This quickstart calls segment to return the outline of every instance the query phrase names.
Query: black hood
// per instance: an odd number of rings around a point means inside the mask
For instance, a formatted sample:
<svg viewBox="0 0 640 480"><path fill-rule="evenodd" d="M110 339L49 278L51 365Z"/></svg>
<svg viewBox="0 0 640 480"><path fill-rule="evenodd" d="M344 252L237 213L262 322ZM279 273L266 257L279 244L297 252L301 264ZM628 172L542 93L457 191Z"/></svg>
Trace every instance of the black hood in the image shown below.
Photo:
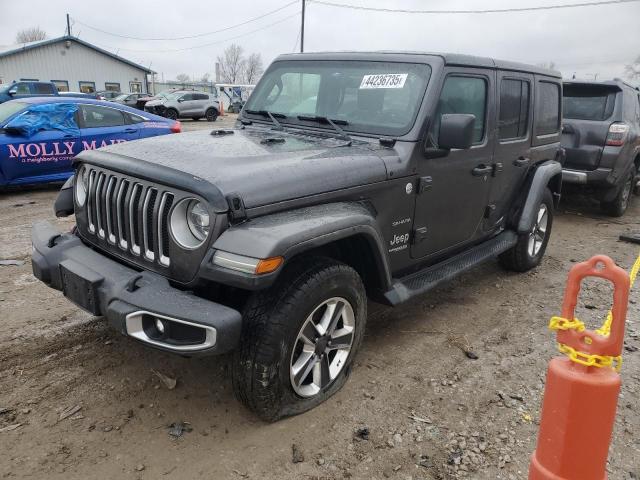
<svg viewBox="0 0 640 480"><path fill-rule="evenodd" d="M233 130L233 134L211 135L209 130L156 137L110 146L94 151L85 151L77 157L77 161L86 161L136 176L141 174L148 179L163 183L187 175L200 186L198 193L202 193L202 182L207 182L224 196L235 192L242 197L246 207L250 208L345 188L384 181L387 177L386 165L368 144L355 142L351 145L343 140L253 128ZM211 200L211 195L203 194Z"/></svg>

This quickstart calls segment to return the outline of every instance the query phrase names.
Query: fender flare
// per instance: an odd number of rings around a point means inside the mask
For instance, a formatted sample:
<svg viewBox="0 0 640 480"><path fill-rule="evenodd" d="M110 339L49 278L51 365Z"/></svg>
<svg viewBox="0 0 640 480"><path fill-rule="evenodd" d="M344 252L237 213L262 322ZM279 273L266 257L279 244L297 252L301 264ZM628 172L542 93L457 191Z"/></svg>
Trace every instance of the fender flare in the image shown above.
<svg viewBox="0 0 640 480"><path fill-rule="evenodd" d="M545 162L538 166L532 178L526 200L519 219L517 230L519 234L528 233L533 227L538 210L538 206L542 199L545 190L553 178L559 175L561 182L562 170L562 165L557 161L551 160ZM557 187L558 195L561 183Z"/></svg>
<svg viewBox="0 0 640 480"><path fill-rule="evenodd" d="M384 248L383 238L376 221L374 213L362 203L348 202L337 202L281 212L252 219L227 229L212 245L212 249L255 258L266 258L281 256L285 258L285 264L298 254L350 237L359 236L366 240L370 249L380 285L386 287L391 284L391 278L389 264ZM265 277L263 281L242 282L242 287L254 289L270 286L281 269L273 273L259 277L251 276L255 281ZM227 275L223 277L214 275L224 283L236 283Z"/></svg>

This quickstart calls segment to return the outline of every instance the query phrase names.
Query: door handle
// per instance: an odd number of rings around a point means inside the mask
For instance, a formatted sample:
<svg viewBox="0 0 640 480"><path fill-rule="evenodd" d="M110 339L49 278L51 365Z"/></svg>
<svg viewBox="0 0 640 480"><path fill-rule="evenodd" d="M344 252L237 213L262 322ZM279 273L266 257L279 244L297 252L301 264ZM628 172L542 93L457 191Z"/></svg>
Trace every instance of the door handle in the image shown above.
<svg viewBox="0 0 640 480"><path fill-rule="evenodd" d="M530 158L525 157L521 156L513 162L514 166L522 167L528 165L530 161Z"/></svg>
<svg viewBox="0 0 640 480"><path fill-rule="evenodd" d="M136 133L137 130L133 128L128 128L123 131L126 133Z"/></svg>
<svg viewBox="0 0 640 480"><path fill-rule="evenodd" d="M473 169L472 171L472 175L475 176L484 176L489 174L493 172L493 167L491 166L487 166L483 164L481 164Z"/></svg>

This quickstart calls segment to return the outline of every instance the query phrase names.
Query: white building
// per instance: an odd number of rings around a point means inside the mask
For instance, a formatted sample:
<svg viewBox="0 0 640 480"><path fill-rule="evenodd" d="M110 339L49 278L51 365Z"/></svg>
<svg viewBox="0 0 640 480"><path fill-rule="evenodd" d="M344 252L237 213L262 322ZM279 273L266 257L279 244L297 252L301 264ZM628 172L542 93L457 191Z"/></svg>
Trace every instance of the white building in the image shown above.
<svg viewBox="0 0 640 480"><path fill-rule="evenodd" d="M106 51L89 43L72 36L61 37L0 48L0 84L23 80L52 81L60 91L77 91L87 93L104 90L146 93L150 91L146 75L152 73L150 69Z"/></svg>

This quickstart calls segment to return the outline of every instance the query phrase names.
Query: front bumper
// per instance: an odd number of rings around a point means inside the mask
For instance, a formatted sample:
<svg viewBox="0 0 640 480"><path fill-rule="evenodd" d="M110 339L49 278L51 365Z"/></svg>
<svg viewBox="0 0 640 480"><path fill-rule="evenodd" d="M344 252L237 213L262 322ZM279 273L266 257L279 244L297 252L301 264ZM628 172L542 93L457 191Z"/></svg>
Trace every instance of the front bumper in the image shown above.
<svg viewBox="0 0 640 480"><path fill-rule="evenodd" d="M74 234L61 234L47 222L34 224L32 231L32 263L34 275L50 287L63 292L65 296L92 314L104 316L112 326L122 333L153 347L184 355L212 355L228 352L236 347L240 337L241 315L237 310L199 297L171 286L167 279L153 272L135 270L105 256L87 246ZM179 332L174 339L167 333L160 335L150 330L156 319L161 319L171 326L171 332Z"/></svg>

